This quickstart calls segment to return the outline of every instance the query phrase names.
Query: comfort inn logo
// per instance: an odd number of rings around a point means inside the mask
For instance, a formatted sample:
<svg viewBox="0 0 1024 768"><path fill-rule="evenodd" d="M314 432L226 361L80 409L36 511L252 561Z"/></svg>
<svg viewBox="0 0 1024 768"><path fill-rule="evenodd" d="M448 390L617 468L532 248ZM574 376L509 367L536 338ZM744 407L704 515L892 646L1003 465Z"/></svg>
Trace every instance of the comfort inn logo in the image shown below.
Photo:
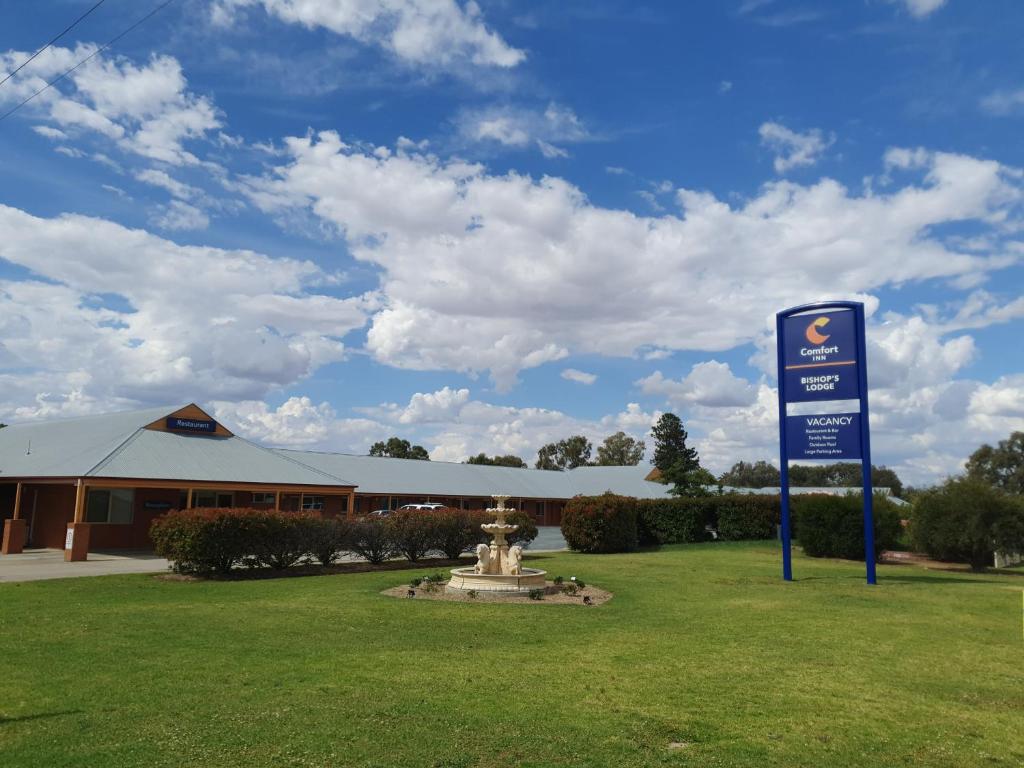
<svg viewBox="0 0 1024 768"><path fill-rule="evenodd" d="M805 335L808 341L814 345L823 345L830 337L830 335L820 333L818 329L824 328L831 320L827 317L818 317L811 322L807 327L805 331Z"/></svg>

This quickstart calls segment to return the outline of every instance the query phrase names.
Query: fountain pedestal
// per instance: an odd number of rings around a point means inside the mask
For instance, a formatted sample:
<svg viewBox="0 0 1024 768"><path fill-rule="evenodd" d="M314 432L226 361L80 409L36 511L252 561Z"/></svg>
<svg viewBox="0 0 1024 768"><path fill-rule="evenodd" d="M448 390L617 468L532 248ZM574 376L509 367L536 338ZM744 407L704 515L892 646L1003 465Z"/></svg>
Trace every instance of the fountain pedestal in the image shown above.
<svg viewBox="0 0 1024 768"><path fill-rule="evenodd" d="M477 562L475 566L452 569L446 592L466 592L472 590L483 592L515 594L528 594L531 590L544 587L546 571L521 567L522 548L518 546L509 547L506 536L518 530L518 526L506 523L505 516L510 510L504 507L509 495L494 495L497 506L485 510L496 517L495 523L482 524L481 529L494 537L491 545L481 544L477 547Z"/></svg>

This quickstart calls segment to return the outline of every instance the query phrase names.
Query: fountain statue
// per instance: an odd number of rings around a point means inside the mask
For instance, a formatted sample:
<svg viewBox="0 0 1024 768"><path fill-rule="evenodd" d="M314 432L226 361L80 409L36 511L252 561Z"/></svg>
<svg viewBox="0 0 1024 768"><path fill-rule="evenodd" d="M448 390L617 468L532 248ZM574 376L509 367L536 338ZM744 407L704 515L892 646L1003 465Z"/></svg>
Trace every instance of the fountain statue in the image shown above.
<svg viewBox="0 0 1024 768"><path fill-rule="evenodd" d="M505 506L509 495L493 495L497 507L489 508L485 511L495 516L495 522L482 524L481 529L494 537L490 545L482 543L476 547L477 563L473 566L452 569L447 591L466 592L472 590L484 592L515 594L528 594L532 589L544 587L546 572L542 570L522 567L522 547L515 545L509 547L506 536L517 531L519 526L507 523L505 516L512 511Z"/></svg>

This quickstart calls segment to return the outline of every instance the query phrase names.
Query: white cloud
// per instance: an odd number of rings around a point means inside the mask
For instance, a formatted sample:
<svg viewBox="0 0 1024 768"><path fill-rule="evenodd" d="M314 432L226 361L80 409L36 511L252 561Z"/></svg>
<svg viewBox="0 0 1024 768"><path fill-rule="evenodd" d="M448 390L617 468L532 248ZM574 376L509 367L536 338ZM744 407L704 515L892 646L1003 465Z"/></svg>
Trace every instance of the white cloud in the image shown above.
<svg viewBox="0 0 1024 768"><path fill-rule="evenodd" d="M198 189L173 178L164 171L150 168L139 171L134 174L137 180L166 190L174 197L184 200L192 199L200 194Z"/></svg>
<svg viewBox="0 0 1024 768"><path fill-rule="evenodd" d="M53 140L59 140L61 141L69 139L66 133L58 129L49 126L41 125L32 126L32 130L43 137Z"/></svg>
<svg viewBox="0 0 1024 768"><path fill-rule="evenodd" d="M159 207L152 217L152 223L160 229L174 231L186 231L205 230L209 225L209 217L198 208L180 200L172 200L168 205Z"/></svg>
<svg viewBox="0 0 1024 768"><path fill-rule="evenodd" d="M556 144L586 141L592 137L578 116L570 109L552 102L542 111L520 107L504 106L462 111L456 121L459 132L464 140L475 142L495 142L504 146L519 149L535 146L549 159L568 157L568 152Z"/></svg>
<svg viewBox="0 0 1024 768"><path fill-rule="evenodd" d="M217 110L209 99L189 92L179 62L171 56L154 55L146 65L137 66L123 57L111 58L100 54L76 70L61 83L45 91L25 108L59 126L34 126L35 131L50 138L83 130L97 133L116 143L123 150L172 165L195 165L201 161L185 147L185 142L201 139L222 125ZM11 105L19 102L44 86L46 82L95 51L95 44L80 44L74 49L49 47L34 60L31 70L8 82L0 92L0 105ZM0 69L9 69L27 55L23 52L9 51L0 55Z"/></svg>
<svg viewBox="0 0 1024 768"><path fill-rule="evenodd" d="M636 382L644 393L662 395L675 405L695 404L713 408L722 407L748 406L756 400L757 395L755 387L744 379L733 374L728 364L712 360L694 365L688 375L679 381L666 378L659 370Z"/></svg>
<svg viewBox="0 0 1024 768"><path fill-rule="evenodd" d="M777 180L733 207L707 193L681 189L675 194L682 213L650 217L592 205L578 188L560 178L489 174L484 167L416 152L345 144L333 131L285 141L290 160L244 183L244 192L260 209L279 216L313 215L342 235L355 259L380 267L383 308L374 315L367 346L378 360L397 367L490 372L501 388L513 386L518 371L578 353L630 356L655 350L725 350L761 338L778 308L826 298L859 298L873 304L872 290L935 278L980 280L991 271L1019 262L1011 222L1021 217L1020 174L995 162L946 153L908 152L914 161L884 193L855 194L830 178L809 185ZM961 249L941 230L953 222L968 222L991 240L984 248Z"/></svg>
<svg viewBox="0 0 1024 768"><path fill-rule="evenodd" d="M469 401L470 391L465 388L454 390L446 386L442 389L432 393L415 393L410 399L408 406L401 410L397 419L400 424L417 424L446 421L456 417L462 407Z"/></svg>
<svg viewBox="0 0 1024 768"><path fill-rule="evenodd" d="M331 423L335 420L335 410L326 402L316 405L307 397L292 397L273 411L262 401L245 401L237 403L214 401L209 404L216 418L233 425L241 433L271 445L312 445L320 443L329 436Z"/></svg>
<svg viewBox="0 0 1024 768"><path fill-rule="evenodd" d="M983 110L995 115L1006 116L1024 110L1024 88L1001 90L995 91L982 98L980 104Z"/></svg>
<svg viewBox="0 0 1024 768"><path fill-rule="evenodd" d="M303 447L365 454L372 443L396 435L427 447L433 460L460 462L477 453L517 455L532 464L541 445L576 434L584 434L596 447L609 435L621 430L642 440L661 415L660 411L646 412L636 403L629 403L625 410L593 420L575 418L560 411L541 408L501 406L470 398L468 390L445 387L432 393L414 393L405 406L389 404L363 410L372 418L340 418L327 402L316 406L308 397L294 396L275 409L260 400L238 402L214 401L211 406L216 416L243 436L273 445Z"/></svg>
<svg viewBox="0 0 1024 768"><path fill-rule="evenodd" d="M586 385L593 385L597 380L597 375L572 368L566 368L561 373L561 378Z"/></svg>
<svg viewBox="0 0 1024 768"><path fill-rule="evenodd" d="M185 246L100 219L71 215L48 219L0 205L0 258L31 271L33 279L0 281L0 369L28 373L3 376L0 417L46 393L49 401L94 402L99 410L129 403L176 401L185 390L198 399L251 399L306 378L322 365L344 359L343 335L364 325L367 312L376 307L373 295L341 299L315 293L317 283L328 279L313 263L208 247Z"/></svg>
<svg viewBox="0 0 1024 768"><path fill-rule="evenodd" d="M452 68L468 63L478 66L508 68L516 66L525 59L525 52L511 46L485 24L479 6L472 0L461 5L455 0L217 0L213 7L213 20L221 24L233 24L236 9L257 5L280 20L310 28L321 27L369 45L379 46L408 64Z"/></svg>
<svg viewBox="0 0 1024 768"><path fill-rule="evenodd" d="M937 10L946 4L947 0L890 0L893 2L898 2L902 4L913 17L917 18L924 18Z"/></svg>
<svg viewBox="0 0 1024 768"><path fill-rule="evenodd" d="M815 165L824 153L835 141L834 134L826 138L820 129L812 129L804 133L796 132L777 122L766 122L759 127L759 134L762 144L775 153L774 168L777 173L782 174L794 168Z"/></svg>

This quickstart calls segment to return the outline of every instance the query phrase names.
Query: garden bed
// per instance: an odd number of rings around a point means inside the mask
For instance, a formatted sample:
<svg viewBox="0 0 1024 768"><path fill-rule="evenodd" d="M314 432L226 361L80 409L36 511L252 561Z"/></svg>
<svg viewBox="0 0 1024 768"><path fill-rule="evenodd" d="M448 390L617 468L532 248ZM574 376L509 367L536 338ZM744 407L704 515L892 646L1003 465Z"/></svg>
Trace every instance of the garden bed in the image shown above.
<svg viewBox="0 0 1024 768"><path fill-rule="evenodd" d="M317 564L303 564L284 569L276 569L261 567L250 568L243 566L237 567L227 574L207 574L175 573L157 574L154 578L165 581L243 581L343 574L434 568L449 568L467 564L470 559L458 559L436 558L413 562L406 560L391 560L376 564L361 560L336 563L330 566L324 566Z"/></svg>
<svg viewBox="0 0 1024 768"><path fill-rule="evenodd" d="M473 594L462 592L449 593L445 591L446 582L441 582L425 588L421 585L414 588L406 584L383 590L381 594L388 596L407 599L458 602L497 603L511 603L537 605L576 605L586 607L598 606L612 599L613 593L589 585L573 594L567 594L561 586L547 581L541 599L532 598L525 594L493 593L482 591ZM415 594L410 596L410 590ZM589 603L584 601L589 597Z"/></svg>

